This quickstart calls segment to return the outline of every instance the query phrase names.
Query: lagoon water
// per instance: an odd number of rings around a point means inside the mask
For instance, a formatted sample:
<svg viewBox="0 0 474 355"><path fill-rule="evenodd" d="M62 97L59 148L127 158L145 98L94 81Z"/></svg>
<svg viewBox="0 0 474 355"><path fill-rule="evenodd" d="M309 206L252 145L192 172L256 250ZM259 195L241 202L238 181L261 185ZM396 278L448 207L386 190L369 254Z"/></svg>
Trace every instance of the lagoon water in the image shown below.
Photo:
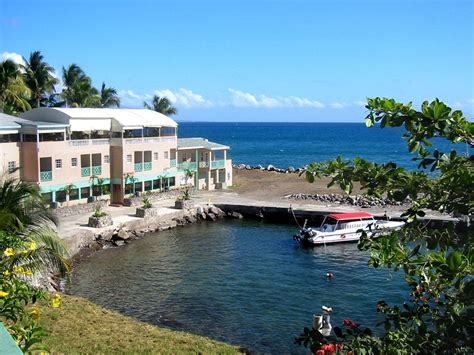
<svg viewBox="0 0 474 355"><path fill-rule="evenodd" d="M401 274L367 267L368 254L358 250L355 244L338 245L309 249L300 248L291 238L296 230L294 226L242 220L224 220L211 223L200 223L149 235L124 247L102 250L78 265L68 291L85 297L96 303L146 322L203 335L242 346L255 352L270 353L282 352L286 353L303 352L302 348L293 345L293 338L306 326L311 326L312 314L319 311L322 305L334 307L332 325L340 325L343 319L350 318L366 326L374 327L379 319L374 307L379 300L401 304L406 291ZM326 278L328 270L336 275L331 281Z"/></svg>

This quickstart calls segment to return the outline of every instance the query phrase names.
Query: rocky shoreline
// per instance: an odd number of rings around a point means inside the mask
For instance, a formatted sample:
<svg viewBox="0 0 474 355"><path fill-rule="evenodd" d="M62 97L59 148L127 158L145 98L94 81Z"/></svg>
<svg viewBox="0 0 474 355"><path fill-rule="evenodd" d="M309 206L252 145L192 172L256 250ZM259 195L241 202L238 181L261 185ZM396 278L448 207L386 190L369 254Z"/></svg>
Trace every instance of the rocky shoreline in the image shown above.
<svg viewBox="0 0 474 355"><path fill-rule="evenodd" d="M286 169L278 168L270 164L265 167L259 164L259 165L252 166L247 164L235 164L237 165L233 165L233 168L240 170L257 170L273 172L282 173L299 173L303 172L306 168L307 166L296 168L292 166L290 166Z"/></svg>
<svg viewBox="0 0 474 355"><path fill-rule="evenodd" d="M283 197L284 199L303 200L308 200L320 202L355 206L363 208L393 206L407 206L411 203L408 199L403 203L386 198L379 198L370 196L356 195L328 194L307 194L298 193L294 194L290 194Z"/></svg>
<svg viewBox="0 0 474 355"><path fill-rule="evenodd" d="M225 218L244 218L240 213L232 212L225 213L218 207L211 205L196 205L191 208L183 210L178 210L174 213L163 215L153 216L97 229L98 230L85 229L79 232L75 237L73 242L68 245L74 261L77 262L99 250L116 247L120 247L133 241L141 238L150 233L158 232L195 223L204 222L211 222Z"/></svg>

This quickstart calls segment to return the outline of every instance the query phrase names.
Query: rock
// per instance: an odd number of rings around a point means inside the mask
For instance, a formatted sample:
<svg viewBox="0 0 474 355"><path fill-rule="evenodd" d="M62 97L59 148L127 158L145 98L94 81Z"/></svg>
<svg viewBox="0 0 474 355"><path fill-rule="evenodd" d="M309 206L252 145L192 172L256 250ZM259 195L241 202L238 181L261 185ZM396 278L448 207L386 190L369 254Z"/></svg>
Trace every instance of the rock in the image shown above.
<svg viewBox="0 0 474 355"><path fill-rule="evenodd" d="M112 225L113 223L111 215L108 215L107 213L107 215L99 217L95 217L93 216L89 217L88 224L89 227L96 228L104 228L104 227Z"/></svg>
<svg viewBox="0 0 474 355"><path fill-rule="evenodd" d="M245 169L248 170L252 170L252 167L249 165L245 165Z"/></svg>
<svg viewBox="0 0 474 355"><path fill-rule="evenodd" d="M114 245L117 246L122 246L126 243L122 240L116 240L115 242L114 240Z"/></svg>
<svg viewBox="0 0 474 355"><path fill-rule="evenodd" d="M209 209L209 212L217 216L221 216L225 213L222 210L217 207L213 206Z"/></svg>
<svg viewBox="0 0 474 355"><path fill-rule="evenodd" d="M215 221L217 218L217 216L213 213L207 213L207 218L213 221Z"/></svg>
<svg viewBox="0 0 474 355"><path fill-rule="evenodd" d="M244 170L246 167L246 165L244 164L239 164L238 167L239 170Z"/></svg>
<svg viewBox="0 0 474 355"><path fill-rule="evenodd" d="M243 215L241 213L237 212L233 211L235 212L231 212L230 215L233 218L239 219L243 219Z"/></svg>
<svg viewBox="0 0 474 355"><path fill-rule="evenodd" d="M260 164L256 166L255 165L255 169L264 170L266 169L261 165Z"/></svg>
<svg viewBox="0 0 474 355"><path fill-rule="evenodd" d="M289 166L287 170L289 173L294 173L295 172L295 168L293 166Z"/></svg>
<svg viewBox="0 0 474 355"><path fill-rule="evenodd" d="M274 171L275 169L275 167L274 166L270 164L270 165L267 166L266 170L269 171Z"/></svg>
<svg viewBox="0 0 474 355"><path fill-rule="evenodd" d="M118 232L114 237L115 239L126 240L130 238L129 232L123 229L122 229L118 231Z"/></svg>

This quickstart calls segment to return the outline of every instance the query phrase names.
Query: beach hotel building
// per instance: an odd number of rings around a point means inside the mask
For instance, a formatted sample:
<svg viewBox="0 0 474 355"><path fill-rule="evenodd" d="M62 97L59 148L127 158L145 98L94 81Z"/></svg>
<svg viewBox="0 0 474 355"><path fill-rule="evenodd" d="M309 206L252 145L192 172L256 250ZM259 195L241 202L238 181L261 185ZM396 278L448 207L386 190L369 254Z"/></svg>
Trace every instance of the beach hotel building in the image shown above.
<svg viewBox="0 0 474 355"><path fill-rule="evenodd" d="M162 191L190 184L196 189L223 189L232 184L232 164L227 155L228 146L210 142L203 138L177 138L177 123L170 118L154 111L143 109L44 108L38 108L24 113L21 118L0 114L0 168L11 171L20 168L16 173L22 180L38 184L45 199L51 202L63 203L84 202L110 195L111 203L121 204L126 195L147 191Z"/></svg>

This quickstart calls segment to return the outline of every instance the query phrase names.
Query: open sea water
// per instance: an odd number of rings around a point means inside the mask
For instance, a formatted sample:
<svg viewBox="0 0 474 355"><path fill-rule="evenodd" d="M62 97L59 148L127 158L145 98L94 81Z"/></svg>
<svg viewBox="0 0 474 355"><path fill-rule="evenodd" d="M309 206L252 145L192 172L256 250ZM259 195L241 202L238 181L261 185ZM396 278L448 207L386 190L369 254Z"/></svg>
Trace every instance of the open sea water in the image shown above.
<svg viewBox="0 0 474 355"><path fill-rule="evenodd" d="M189 137L203 137L215 142L230 146L230 156L235 164L266 165L271 164L280 168L286 168L290 166L297 168L313 162L319 162L337 158L338 154L347 159L361 157L377 163L384 163L391 161L409 169L415 169L419 163L412 161L413 155L409 153L406 144L406 140L402 138L404 128L386 128L382 129L378 126L369 129L362 123L280 123L204 122L179 122L178 136L182 138ZM437 140L436 143L442 151L448 151L453 146L444 140ZM458 145L457 149L462 152L465 147Z"/></svg>

